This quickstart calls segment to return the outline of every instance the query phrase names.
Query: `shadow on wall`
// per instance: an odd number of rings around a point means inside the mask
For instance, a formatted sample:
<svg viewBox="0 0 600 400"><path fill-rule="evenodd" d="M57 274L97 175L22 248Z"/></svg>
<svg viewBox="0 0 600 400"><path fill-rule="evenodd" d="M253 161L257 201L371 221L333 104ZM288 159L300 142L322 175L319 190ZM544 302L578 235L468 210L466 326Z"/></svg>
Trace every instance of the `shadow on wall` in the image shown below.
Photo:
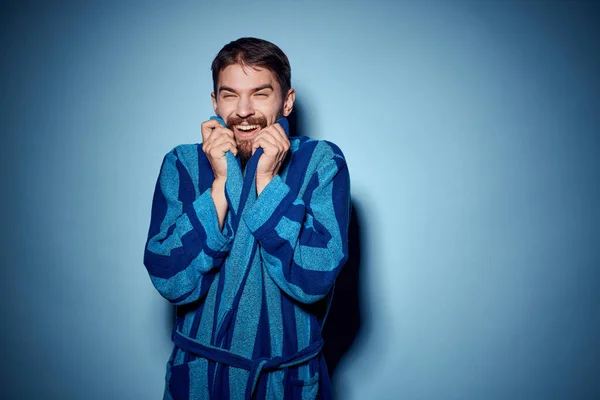
<svg viewBox="0 0 600 400"><path fill-rule="evenodd" d="M352 210L350 220L348 236L349 242L349 257L345 265L342 269L337 279L333 298L327 320L322 332L325 343L323 351L331 379L333 380L336 368L342 357L348 352L357 336L361 325L359 290L361 260L360 210L357 210L356 202L352 201Z"/></svg>
<svg viewBox="0 0 600 400"><path fill-rule="evenodd" d="M337 279L333 298L325 325L322 334L325 342L323 352L327 365L330 377L333 381L336 368L342 358L350 349L358 334L361 324L359 289L359 282L361 262L360 210L356 202L352 200L352 209L350 219L348 236L349 244L349 257L346 264L342 269ZM291 135L304 136L304 127L302 109L302 103L296 99L293 110L288 119Z"/></svg>
<svg viewBox="0 0 600 400"><path fill-rule="evenodd" d="M336 368L341 359L349 350L358 334L361 324L361 316L359 308L360 301L359 296L359 277L361 262L360 212L355 201L351 201L352 209L350 219L348 235L349 243L349 257L345 265L342 269L337 279L333 298L325 325L322 334L325 342L323 352L328 368L330 378L333 379ZM296 101L293 112L288 118L290 129L290 134L296 136L303 136L303 124L299 114L301 115L301 105ZM172 306L167 302L168 309L165 314L167 329L170 341L171 333L176 317L176 307Z"/></svg>

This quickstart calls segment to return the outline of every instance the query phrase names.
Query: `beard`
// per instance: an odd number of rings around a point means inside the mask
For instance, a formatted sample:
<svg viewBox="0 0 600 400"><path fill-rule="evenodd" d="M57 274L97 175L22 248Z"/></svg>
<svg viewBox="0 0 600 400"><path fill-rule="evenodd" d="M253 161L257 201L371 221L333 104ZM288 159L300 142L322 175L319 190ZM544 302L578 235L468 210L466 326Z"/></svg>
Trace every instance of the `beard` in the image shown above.
<svg viewBox="0 0 600 400"><path fill-rule="evenodd" d="M268 125L267 119L263 116L255 116L247 118L242 118L237 116L233 116L226 121L226 125L229 130L234 131L234 126L239 125L245 122L249 125L259 125L259 132ZM240 139L235 135L235 139L242 168L243 171L247 163L253 154L253 143L252 139ZM283 108L276 115L275 121L283 116Z"/></svg>

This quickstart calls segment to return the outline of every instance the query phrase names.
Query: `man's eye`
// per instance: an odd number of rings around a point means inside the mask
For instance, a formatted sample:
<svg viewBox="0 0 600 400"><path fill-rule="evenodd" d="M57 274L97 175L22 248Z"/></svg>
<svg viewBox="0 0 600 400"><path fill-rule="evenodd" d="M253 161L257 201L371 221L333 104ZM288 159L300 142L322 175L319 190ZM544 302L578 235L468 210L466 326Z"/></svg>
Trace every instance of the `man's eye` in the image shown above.
<svg viewBox="0 0 600 400"><path fill-rule="evenodd" d="M223 95L223 98L231 98L236 97L232 94L227 94Z"/></svg>
<svg viewBox="0 0 600 400"><path fill-rule="evenodd" d="M269 96L265 93L257 93L256 96L261 97L266 97Z"/></svg>

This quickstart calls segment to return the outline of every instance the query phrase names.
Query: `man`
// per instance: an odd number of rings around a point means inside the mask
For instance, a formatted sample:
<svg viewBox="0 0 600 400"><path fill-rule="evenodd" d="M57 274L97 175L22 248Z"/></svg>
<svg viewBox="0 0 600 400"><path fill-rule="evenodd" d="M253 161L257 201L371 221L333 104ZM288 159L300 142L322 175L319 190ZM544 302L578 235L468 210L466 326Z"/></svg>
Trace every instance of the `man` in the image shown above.
<svg viewBox="0 0 600 400"><path fill-rule="evenodd" d="M289 136L287 119L294 105L295 91L291 86L289 61L283 52L271 42L253 38L242 38L225 46L214 59L212 67L214 89L212 101L216 117L202 123L202 145L180 145L165 156L154 194L151 220L144 261L156 290L178 308L173 333L174 349L167 365L165 399L310 399L331 397L330 383L323 357L321 331L333 293L334 282L348 256L347 237L350 203L348 170L342 153L333 143Z"/></svg>

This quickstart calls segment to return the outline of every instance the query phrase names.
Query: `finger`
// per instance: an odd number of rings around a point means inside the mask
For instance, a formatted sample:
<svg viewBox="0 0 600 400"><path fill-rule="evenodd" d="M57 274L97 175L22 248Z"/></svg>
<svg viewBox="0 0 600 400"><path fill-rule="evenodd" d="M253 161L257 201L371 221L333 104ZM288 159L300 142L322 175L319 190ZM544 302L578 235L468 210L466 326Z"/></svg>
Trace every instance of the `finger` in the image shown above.
<svg viewBox="0 0 600 400"><path fill-rule="evenodd" d="M210 139L209 138L209 143L207 145L208 152L209 151L214 148L218 148L226 143L228 143L232 149L233 148L237 150L237 145L234 140L234 139L228 136L224 135L220 135L212 140Z"/></svg>
<svg viewBox="0 0 600 400"><path fill-rule="evenodd" d="M289 148L290 144L289 140L282 127L278 124L274 124L272 129L273 135L278 141L281 145L283 151L286 152Z"/></svg>
<svg viewBox="0 0 600 400"><path fill-rule="evenodd" d="M227 135L222 133L213 133L203 144L203 152L208 153L215 147L217 147L226 142L230 143L233 147L237 147L235 140Z"/></svg>
<svg viewBox="0 0 600 400"><path fill-rule="evenodd" d="M284 156L289 146L289 142L285 136L285 132L283 130L279 131L276 125L271 126L270 128L265 134L275 142L280 152L280 157Z"/></svg>
<svg viewBox="0 0 600 400"><path fill-rule="evenodd" d="M213 132L214 133L216 133L229 136L229 137L234 138L234 134L233 131L219 125Z"/></svg>
<svg viewBox="0 0 600 400"><path fill-rule="evenodd" d="M287 136L284 129L283 129L279 123L274 123L273 126L282 139L288 140Z"/></svg>
<svg viewBox="0 0 600 400"><path fill-rule="evenodd" d="M267 135L263 135L260 139L255 142L253 147L254 149L259 147L263 148L264 153L272 156L273 155L278 154L281 150L276 140L271 136Z"/></svg>
<svg viewBox="0 0 600 400"><path fill-rule="evenodd" d="M237 155L237 149L231 142L227 141L215 146L210 149L210 156L213 158L220 158L224 157L227 152L227 151L231 151L234 156Z"/></svg>
<svg viewBox="0 0 600 400"><path fill-rule="evenodd" d="M215 128L221 127L221 124L216 120L207 120L209 121L204 121L201 125L201 130L203 141L206 141L210 136Z"/></svg>
<svg viewBox="0 0 600 400"><path fill-rule="evenodd" d="M221 150L223 155L224 155L229 151L235 156L237 156L238 151L236 146L235 143L231 142L232 141L228 141L218 146L220 152Z"/></svg>
<svg viewBox="0 0 600 400"><path fill-rule="evenodd" d="M227 129L221 127L214 129L214 130L210 135L210 136L207 140L208 142L215 141L220 138L225 138L234 142L235 143L234 135L233 132Z"/></svg>

